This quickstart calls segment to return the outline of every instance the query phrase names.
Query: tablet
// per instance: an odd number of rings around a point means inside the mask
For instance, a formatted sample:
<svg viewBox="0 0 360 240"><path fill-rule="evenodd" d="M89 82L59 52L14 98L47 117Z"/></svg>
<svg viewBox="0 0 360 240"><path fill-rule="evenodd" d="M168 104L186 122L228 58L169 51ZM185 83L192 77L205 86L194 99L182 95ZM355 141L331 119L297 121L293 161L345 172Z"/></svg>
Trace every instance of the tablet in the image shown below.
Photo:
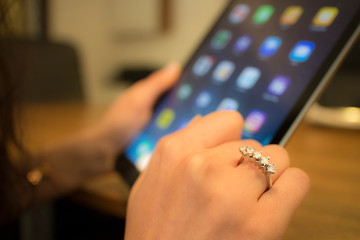
<svg viewBox="0 0 360 240"><path fill-rule="evenodd" d="M134 140L125 152L125 157L140 171L146 167L158 140L162 137L186 126L195 115L205 115L218 110L235 110L241 113L244 119L243 139L255 139L265 145L273 143L283 145L285 144L308 108L329 80L359 35L360 7L360 0L304 0L300 1L290 0L285 1L271 0L234 0L229 2L226 8L188 62L178 82L161 100L155 108L153 117L147 126Z"/></svg>

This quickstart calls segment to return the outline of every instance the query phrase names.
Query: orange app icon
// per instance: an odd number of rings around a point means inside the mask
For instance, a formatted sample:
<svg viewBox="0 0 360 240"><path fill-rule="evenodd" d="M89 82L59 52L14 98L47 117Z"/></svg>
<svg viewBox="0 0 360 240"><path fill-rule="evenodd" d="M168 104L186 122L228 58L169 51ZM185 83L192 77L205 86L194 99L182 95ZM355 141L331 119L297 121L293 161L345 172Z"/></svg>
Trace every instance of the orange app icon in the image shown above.
<svg viewBox="0 0 360 240"><path fill-rule="evenodd" d="M304 11L304 10L302 7L298 6L290 6L285 10L280 19L280 23L285 26L288 26L296 24L302 15Z"/></svg>
<svg viewBox="0 0 360 240"><path fill-rule="evenodd" d="M319 27L327 27L331 25L335 19L339 12L339 9L335 7L324 7L320 9L313 20L313 25Z"/></svg>

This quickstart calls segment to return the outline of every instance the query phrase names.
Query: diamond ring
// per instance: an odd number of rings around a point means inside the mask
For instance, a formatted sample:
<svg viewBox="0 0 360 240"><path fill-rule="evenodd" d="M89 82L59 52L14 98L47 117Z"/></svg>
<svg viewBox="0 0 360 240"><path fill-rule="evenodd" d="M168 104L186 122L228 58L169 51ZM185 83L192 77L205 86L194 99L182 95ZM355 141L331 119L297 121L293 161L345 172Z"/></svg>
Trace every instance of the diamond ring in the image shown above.
<svg viewBox="0 0 360 240"><path fill-rule="evenodd" d="M266 178L268 186L267 187L266 191L270 189L272 186L272 182L270 176L271 174L275 174L276 173L275 169L276 165L275 164L271 164L269 163L270 157L266 157L262 156L262 152L256 152L254 148L250 148L246 146L247 147L242 147L238 150L242 153L242 156L244 159L249 161L253 163L260 168L263 172Z"/></svg>

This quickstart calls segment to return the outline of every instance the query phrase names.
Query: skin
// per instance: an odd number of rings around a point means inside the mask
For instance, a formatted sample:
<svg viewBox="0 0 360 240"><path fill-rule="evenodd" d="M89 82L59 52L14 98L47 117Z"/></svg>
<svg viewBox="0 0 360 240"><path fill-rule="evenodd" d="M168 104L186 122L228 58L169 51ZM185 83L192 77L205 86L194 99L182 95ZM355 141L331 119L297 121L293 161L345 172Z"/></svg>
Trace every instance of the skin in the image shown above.
<svg viewBox="0 0 360 240"><path fill-rule="evenodd" d="M137 181L131 192L128 206L125 239L158 239L198 239L280 239L283 235L294 212L304 198L309 188L309 178L302 170L289 167L290 163L288 155L284 149L275 145L263 147L258 143L250 140L239 141L244 120L238 113L230 111L214 113L204 117L197 117L184 129L163 138L158 144L149 165ZM250 162L242 160L239 150L240 146L254 147L258 151L262 151L264 156L270 156L270 162L276 164L277 173L272 175L273 187L267 191L267 182L262 172Z"/></svg>
<svg viewBox="0 0 360 240"><path fill-rule="evenodd" d="M40 202L74 190L89 180L96 176L112 171L114 168L114 161L116 157L126 146L129 142L144 126L149 120L152 114L153 107L158 98L176 82L182 69L178 63L170 63L165 67L133 85L114 102L100 122L94 127L61 142L56 143L49 147L31 156L31 164L30 169L41 165L45 172L45 177L35 189L35 197L32 199L24 199L24 205L33 202Z"/></svg>

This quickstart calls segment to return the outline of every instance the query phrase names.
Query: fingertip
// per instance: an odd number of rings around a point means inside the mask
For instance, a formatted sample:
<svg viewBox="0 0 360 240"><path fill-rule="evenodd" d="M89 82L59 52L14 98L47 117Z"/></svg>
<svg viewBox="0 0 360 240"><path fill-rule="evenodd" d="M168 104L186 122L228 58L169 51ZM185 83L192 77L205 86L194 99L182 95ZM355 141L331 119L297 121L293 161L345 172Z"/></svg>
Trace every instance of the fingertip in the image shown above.
<svg viewBox="0 0 360 240"><path fill-rule="evenodd" d="M144 82L151 85L151 86L160 87L160 88L165 86L165 88L166 88L170 87L167 85L172 85L177 80L181 73L182 68L180 64L176 61L172 61L160 69L150 74L148 77L144 78L142 82ZM163 82L160 86L157 84L154 85L155 82Z"/></svg>
<svg viewBox="0 0 360 240"><path fill-rule="evenodd" d="M236 139L240 139L244 123L244 120L242 116L239 112L231 110L221 110L212 113L205 117L212 118L214 122L215 121L216 121L225 125L221 127L225 127L230 131L232 131L235 135L236 133Z"/></svg>
<svg viewBox="0 0 360 240"><path fill-rule="evenodd" d="M174 84L179 77L181 73L182 68L180 64L178 62L172 61L159 70L155 72L148 77L148 81L149 79L151 83L153 81L161 82L165 83L165 88L166 88L170 87L168 86Z"/></svg>
<svg viewBox="0 0 360 240"><path fill-rule="evenodd" d="M182 68L179 62L175 61L172 61L170 62L166 65L161 70L168 74L180 73L178 72L180 72Z"/></svg>
<svg viewBox="0 0 360 240"><path fill-rule="evenodd" d="M202 117L201 123L203 128L211 129L219 134L220 131L229 136L234 136L230 139L236 140L240 139L242 131L243 125L243 119L241 115L241 114L236 111L224 110L220 111L216 111L207 115L204 117Z"/></svg>
<svg viewBox="0 0 360 240"><path fill-rule="evenodd" d="M170 89L176 82L180 76L181 72L181 65L177 62L171 62L161 69L151 74L147 77L138 82L134 87L140 93L143 100L152 105L158 98L162 94L166 91Z"/></svg>
<svg viewBox="0 0 360 240"><path fill-rule="evenodd" d="M219 110L221 111L217 111L211 114L216 115L221 115L221 118L225 118L229 121L226 121L230 124L239 125L242 127L244 120L242 116L239 112L231 110Z"/></svg>
<svg viewBox="0 0 360 240"><path fill-rule="evenodd" d="M208 148L217 146L226 142L240 140L242 130L242 126L243 120L240 114L234 111L217 111L202 117L197 117L185 128L178 132L185 138L191 139L192 145L201 148Z"/></svg>

